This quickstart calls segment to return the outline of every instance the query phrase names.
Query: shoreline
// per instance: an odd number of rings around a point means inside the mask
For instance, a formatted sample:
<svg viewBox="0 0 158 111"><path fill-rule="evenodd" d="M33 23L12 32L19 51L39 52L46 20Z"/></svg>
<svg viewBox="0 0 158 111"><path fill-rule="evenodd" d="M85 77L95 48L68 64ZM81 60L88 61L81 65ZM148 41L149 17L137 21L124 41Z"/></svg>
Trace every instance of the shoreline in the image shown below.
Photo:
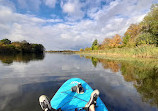
<svg viewBox="0 0 158 111"><path fill-rule="evenodd" d="M149 58L145 57L147 58L138 57L124 56L118 56L118 54L112 55L101 54L87 53L75 53L76 55L80 55L82 58L82 56L87 57L93 57L97 58L106 59L121 60L154 60L158 61L158 58L151 58L147 57Z"/></svg>
<svg viewBox="0 0 158 111"><path fill-rule="evenodd" d="M146 58L157 59L158 61L158 47L152 46L148 45L150 46L141 46L133 48L126 48L128 47L122 48L115 48L103 50L94 50L84 51L80 51L76 52L76 54L85 55L89 55L105 57L121 58L131 58L138 59L136 58L148 59Z"/></svg>
<svg viewBox="0 0 158 111"><path fill-rule="evenodd" d="M147 56L143 55L145 56L142 55L138 56L140 55L136 55L130 56L132 55L126 55L115 53L100 53L86 52L77 52L74 54L80 55L93 56L101 57L110 58L127 58L140 59L154 59L158 60L158 57Z"/></svg>
<svg viewBox="0 0 158 111"><path fill-rule="evenodd" d="M124 57L110 56L101 55L103 56L95 54L83 54L79 53L76 55L80 55L80 57L89 58L87 59L92 59L96 58L97 59L103 59L113 61L124 62L122 61L127 62L132 62L133 64L138 63L148 63L149 66L148 67L154 66L152 67L158 68L158 64L156 63L158 63L158 59L152 58L146 58L134 57L136 58L132 57Z"/></svg>

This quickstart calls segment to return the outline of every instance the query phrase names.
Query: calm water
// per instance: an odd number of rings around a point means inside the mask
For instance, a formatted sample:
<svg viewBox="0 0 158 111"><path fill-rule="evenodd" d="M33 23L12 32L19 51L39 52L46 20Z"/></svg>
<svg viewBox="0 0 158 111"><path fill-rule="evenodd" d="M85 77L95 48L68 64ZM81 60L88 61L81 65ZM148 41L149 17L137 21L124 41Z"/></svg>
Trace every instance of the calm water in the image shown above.
<svg viewBox="0 0 158 111"><path fill-rule="evenodd" d="M78 55L51 54L46 54L44 55L0 55L0 111L41 111L38 101L38 97L43 94L44 94L51 98L62 84L68 79L73 77L77 77L82 79L86 81L92 88L100 90L100 96L103 101L107 107L111 111L158 111L158 76L157 61L150 61L142 62L134 61L130 62L126 61L115 61L104 59L98 59L91 57L81 57Z"/></svg>

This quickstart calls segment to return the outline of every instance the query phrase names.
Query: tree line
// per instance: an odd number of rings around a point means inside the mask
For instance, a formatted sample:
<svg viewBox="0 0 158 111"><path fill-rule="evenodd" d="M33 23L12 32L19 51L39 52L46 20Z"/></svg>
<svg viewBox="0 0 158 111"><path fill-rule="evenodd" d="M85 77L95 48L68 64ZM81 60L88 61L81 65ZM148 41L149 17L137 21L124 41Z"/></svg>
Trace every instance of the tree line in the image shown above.
<svg viewBox="0 0 158 111"><path fill-rule="evenodd" d="M21 41L22 42L16 41L18 42L12 42L11 40L7 39L4 39L0 40L0 52L1 54L16 53L20 53L18 52L23 53L43 53L45 49L43 45L41 44L36 44L30 43L25 40Z"/></svg>
<svg viewBox="0 0 158 111"><path fill-rule="evenodd" d="M97 39L94 40L91 47L88 47L84 49L80 49L80 51L100 50L105 50L111 48L115 48L130 47L135 47L141 45L153 45L158 46L158 4L153 4L151 7L150 12L144 17L143 21L138 24L131 24L127 30L122 37L118 34L117 34L111 38L105 38L101 44L99 44Z"/></svg>

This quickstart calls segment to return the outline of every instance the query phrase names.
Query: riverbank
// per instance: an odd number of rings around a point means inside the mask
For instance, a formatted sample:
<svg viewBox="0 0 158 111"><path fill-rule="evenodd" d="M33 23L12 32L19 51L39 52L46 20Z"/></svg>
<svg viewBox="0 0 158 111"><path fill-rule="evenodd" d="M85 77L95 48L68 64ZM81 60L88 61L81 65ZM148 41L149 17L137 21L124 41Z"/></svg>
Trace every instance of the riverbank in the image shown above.
<svg viewBox="0 0 158 111"><path fill-rule="evenodd" d="M115 48L103 50L97 50L83 51L79 51L75 53L78 54L83 55L87 55L91 56L89 55L96 56L104 57L108 58L106 57L122 58L151 58L158 59L158 47L157 47L153 45L147 45L143 46L139 46L134 48L123 47L125 48Z"/></svg>

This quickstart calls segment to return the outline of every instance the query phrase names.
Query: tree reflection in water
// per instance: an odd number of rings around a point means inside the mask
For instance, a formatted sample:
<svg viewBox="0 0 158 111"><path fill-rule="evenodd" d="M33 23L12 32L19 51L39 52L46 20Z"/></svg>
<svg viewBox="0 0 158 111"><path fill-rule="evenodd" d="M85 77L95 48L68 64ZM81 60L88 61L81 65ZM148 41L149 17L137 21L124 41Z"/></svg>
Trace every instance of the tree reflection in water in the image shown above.
<svg viewBox="0 0 158 111"><path fill-rule="evenodd" d="M125 81L129 82L133 82L133 84L134 86L141 95L142 97L142 101L145 102L149 103L153 106L157 106L158 108L158 95L157 97L158 91L158 61L156 60L147 60L141 61L137 60L129 61L112 60L96 58L92 57L86 57L87 59L91 59L93 65L96 67L98 62L101 63L104 69L109 69L113 72L121 72L123 76Z"/></svg>
<svg viewBox="0 0 158 111"><path fill-rule="evenodd" d="M0 61L5 64L9 64L8 65L13 63L15 61L16 62L20 62L27 63L33 60L37 60L35 61L39 60L43 60L44 58L44 53L24 53L26 54L22 53L18 53L20 54L0 54Z"/></svg>

